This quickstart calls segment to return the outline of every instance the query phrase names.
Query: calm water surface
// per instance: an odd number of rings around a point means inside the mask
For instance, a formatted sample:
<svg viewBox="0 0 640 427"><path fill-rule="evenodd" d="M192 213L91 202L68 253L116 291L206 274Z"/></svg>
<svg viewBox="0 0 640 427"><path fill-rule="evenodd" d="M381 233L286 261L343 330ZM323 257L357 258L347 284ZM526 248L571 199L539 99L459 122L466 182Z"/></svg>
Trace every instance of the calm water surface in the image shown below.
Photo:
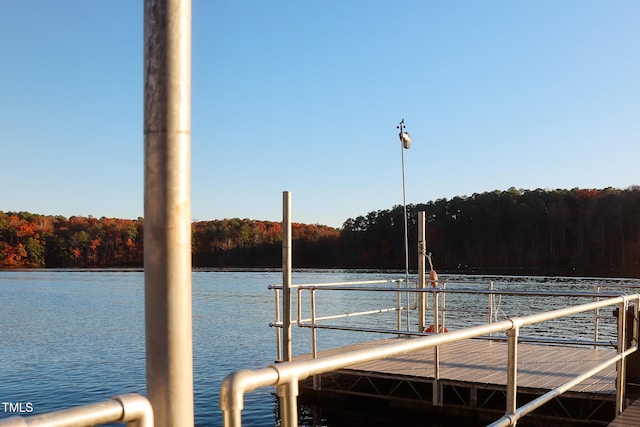
<svg viewBox="0 0 640 427"><path fill-rule="evenodd" d="M144 316L144 280L142 271L120 270L83 271L55 270L29 270L25 271L0 271L0 402L31 402L35 414L108 399L115 395L126 393L145 393ZM275 331L267 325L274 320L274 298L267 285L281 283L281 272L234 272L194 271L193 276L193 324L195 413L197 426L221 426L221 416L218 406L218 393L221 381L229 373L239 369L261 367L273 363L276 357ZM493 280L500 289L567 289L592 290L595 283L605 283L613 289L638 285L638 280L490 277L465 276L456 278ZM273 426L277 424L276 400L269 388L246 395L242 422L248 426ZM332 271L294 272L294 283L308 283L395 278L399 275ZM479 324L487 320L485 315L471 313L487 302L458 295L447 299L447 306L463 307L469 311L462 314L451 313L447 324L452 328L469 321ZM519 306L506 299L498 301L505 317L549 308L549 303L538 299ZM352 311L359 304L343 295L318 299L319 310ZM353 334L320 332L320 348L326 348L372 337L354 338ZM294 354L310 353L309 331L294 331ZM392 305L394 298L375 296L372 306ZM392 314L381 321L392 325L396 316ZM0 418L9 416L0 405ZM584 324L575 328L584 331Z"/></svg>

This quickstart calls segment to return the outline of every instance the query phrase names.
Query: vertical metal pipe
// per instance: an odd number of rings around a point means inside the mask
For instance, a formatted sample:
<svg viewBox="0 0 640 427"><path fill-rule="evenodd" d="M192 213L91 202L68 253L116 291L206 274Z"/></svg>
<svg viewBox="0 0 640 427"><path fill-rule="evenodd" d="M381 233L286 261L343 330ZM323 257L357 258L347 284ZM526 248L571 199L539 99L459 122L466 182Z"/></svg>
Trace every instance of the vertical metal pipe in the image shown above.
<svg viewBox="0 0 640 427"><path fill-rule="evenodd" d="M291 282L292 260L292 234L291 211L291 193L287 191L283 191L283 210L282 233L282 258L283 280L283 347L283 361L290 361L292 358L292 346L291 313L292 309L291 305Z"/></svg>
<svg viewBox="0 0 640 427"><path fill-rule="evenodd" d="M488 322L489 324L493 322L494 314L494 305L495 295L489 293L488 298ZM490 279L489 284L489 291L493 291L494 289L494 283ZM493 335L489 332L489 336Z"/></svg>
<svg viewBox="0 0 640 427"><path fill-rule="evenodd" d="M624 409L624 403L626 391L625 382L626 384L626 358L622 357L617 363L616 399L616 415L621 414ZM618 323L618 353L621 354L626 350L626 335L627 301L626 299L619 304Z"/></svg>
<svg viewBox="0 0 640 427"><path fill-rule="evenodd" d="M316 289L311 289L310 292L311 314L311 320L312 326L311 330L312 352L312 356L315 360L317 357L317 340L316 317L316 300L315 296L316 294ZM318 390L320 382L320 375L314 375L312 379L313 385L313 390Z"/></svg>
<svg viewBox="0 0 640 427"><path fill-rule="evenodd" d="M433 406L442 406L442 398L440 394L440 389L439 376L440 372L439 357L439 346L436 345L433 349L434 353L434 373L433 392L432 390L433 398ZM438 298L439 300L438 291L433 291L433 322L434 332L437 333L439 332L439 317L438 313L439 309Z"/></svg>
<svg viewBox="0 0 640 427"><path fill-rule="evenodd" d="M493 321L493 315L494 299L494 295L489 293L488 298L488 316L487 323L492 323ZM490 280L489 283L488 289L489 291L493 291L494 290L494 286L493 281Z"/></svg>
<svg viewBox="0 0 640 427"><path fill-rule="evenodd" d="M439 326L438 333L443 332L445 331L445 327L446 307L446 287L447 283L446 281L442 281L442 298L440 310L440 318L441 320Z"/></svg>
<svg viewBox="0 0 640 427"><path fill-rule="evenodd" d="M311 317L312 329L311 327L312 335L312 355L314 359L317 358L317 339L316 318L316 300L315 298L316 292L315 288L310 290L311 313Z"/></svg>
<svg viewBox="0 0 640 427"><path fill-rule="evenodd" d="M432 402L433 407L442 407L443 403L441 394L441 384L439 380L439 347L434 347L434 361L437 365L435 371L437 376L434 376L434 380L432 386L432 396L433 394Z"/></svg>
<svg viewBox="0 0 640 427"><path fill-rule="evenodd" d="M517 408L517 377L518 355L518 346L519 326L515 325L514 328L507 331L508 339L508 350L507 373L507 391L506 414L513 417L514 421ZM510 425L516 425L516 421L515 421Z"/></svg>
<svg viewBox="0 0 640 427"><path fill-rule="evenodd" d="M434 332L437 333L439 332L439 292L438 290L434 290L433 295L433 322Z"/></svg>
<svg viewBox="0 0 640 427"><path fill-rule="evenodd" d="M594 343L593 348L596 349L598 348L597 343L599 335L599 308L594 309ZM601 285L596 285L595 287L595 291L596 293L600 293L601 289ZM595 302L599 302L600 298L596 296L595 301Z"/></svg>
<svg viewBox="0 0 640 427"><path fill-rule="evenodd" d="M425 262L426 254L426 237L425 228L426 218L424 210L418 213L418 286L421 290L426 288L426 266ZM426 293L422 291L419 295L418 314L418 332L424 332L426 328L425 323L426 297Z"/></svg>
<svg viewBox="0 0 640 427"><path fill-rule="evenodd" d="M397 330L399 331L401 330L402 316L402 292L398 291L397 294ZM398 279L397 284L398 289L400 289L402 285L402 281Z"/></svg>
<svg viewBox="0 0 640 427"><path fill-rule="evenodd" d="M634 305L633 313L634 313L633 319L632 338L632 345L637 347L639 343L638 340L639 327L638 322L640 309L639 304L640 306L640 300L636 299Z"/></svg>
<svg viewBox="0 0 640 427"><path fill-rule="evenodd" d="M434 356L433 354L434 360L434 378L432 392L432 397L433 395L432 402L433 406L442 406L443 402L442 403L441 389L439 379L440 375L439 354L440 356L439 346L435 346L433 348Z"/></svg>
<svg viewBox="0 0 640 427"><path fill-rule="evenodd" d="M404 230L404 238L405 260L405 286L408 290L409 286L409 282L408 275L409 277L408 238L408 223L406 201L405 169L404 163L404 146L401 138L402 166L403 199ZM410 332L410 309L410 294L408 291L406 294L406 330Z"/></svg>
<svg viewBox="0 0 640 427"><path fill-rule="evenodd" d="M302 322L303 317L302 316L302 308L303 304L302 299L302 293L303 289L297 288L297 293L296 291L297 296L296 300L297 314L297 322L299 326ZM293 318L292 321L293 323Z"/></svg>
<svg viewBox="0 0 640 427"><path fill-rule="evenodd" d="M276 326L276 334L277 356L276 361L281 362L282 360L282 330L281 325ZM275 323L279 324L281 320L280 311L280 303L279 290L274 288L275 296Z"/></svg>
<svg viewBox="0 0 640 427"><path fill-rule="evenodd" d="M284 427L298 427L298 421L297 399L298 393L298 381L294 378L288 383L277 386L277 395L279 396L280 404L280 413L282 425Z"/></svg>
<svg viewBox="0 0 640 427"><path fill-rule="evenodd" d="M144 248L147 387L148 397L153 407L156 425L166 427L190 426L194 425L193 404L191 254L190 136L191 128L191 0L144 0L144 189Z"/></svg>
<svg viewBox="0 0 640 427"><path fill-rule="evenodd" d="M222 423L224 427L241 427L242 423L242 414L241 410L229 410L227 411L223 411L222 416Z"/></svg>

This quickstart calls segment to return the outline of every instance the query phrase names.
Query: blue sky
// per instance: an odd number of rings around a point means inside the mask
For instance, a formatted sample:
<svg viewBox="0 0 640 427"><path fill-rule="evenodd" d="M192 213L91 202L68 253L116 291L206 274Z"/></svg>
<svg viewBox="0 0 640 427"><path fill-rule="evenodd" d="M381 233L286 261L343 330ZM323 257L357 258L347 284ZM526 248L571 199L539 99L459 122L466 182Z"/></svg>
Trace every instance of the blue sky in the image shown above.
<svg viewBox="0 0 640 427"><path fill-rule="evenodd" d="M282 190L292 191L293 221L341 226L345 219L402 203L401 151L396 126L403 117L414 142L405 155L407 202L416 203L513 187L527 189L627 187L640 184L640 3L636 1L312 1L193 1L192 126L192 215L194 219L246 218L281 221ZM0 74L0 146L2 153L0 210L71 216L136 218L143 215L143 50L141 1L60 1L4 0L0 2L0 44L3 53Z"/></svg>

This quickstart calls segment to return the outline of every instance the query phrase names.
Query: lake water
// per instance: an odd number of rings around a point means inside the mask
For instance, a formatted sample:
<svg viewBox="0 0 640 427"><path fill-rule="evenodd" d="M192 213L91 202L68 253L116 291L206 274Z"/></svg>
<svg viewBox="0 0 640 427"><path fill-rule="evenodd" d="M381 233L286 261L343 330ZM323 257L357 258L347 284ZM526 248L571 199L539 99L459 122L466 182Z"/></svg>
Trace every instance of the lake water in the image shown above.
<svg viewBox="0 0 640 427"><path fill-rule="evenodd" d="M145 393L144 314L144 280L142 271L122 270L82 271L62 270L28 270L24 271L0 271L0 402L30 403L35 414L106 400L115 395L127 393ZM239 369L264 367L276 359L275 331L267 325L274 320L274 295L267 287L281 282L281 272L241 272L193 271L193 325L195 416L197 426L221 426L221 414L218 408L218 393L222 379L228 374ZM448 276L449 280L461 279L494 280L497 288L546 290L553 289L592 290L595 283L603 283L613 289L640 285L639 280L566 278ZM248 426L273 426L277 424L276 400L271 389L263 389L247 394L242 422ZM363 273L344 271L303 271L293 273L294 283L309 283L399 278L399 274ZM467 312L449 314L448 327L454 328L470 322L476 324L486 322L486 314L470 314L478 307L486 307L486 299L453 296L447 298L447 306L466 307ZM507 299L498 301L503 316L512 316L550 308L547 301L536 299L522 306L515 306ZM356 300L341 296L319 300L319 310L337 312L357 309ZM353 342L354 334L320 331L320 348ZM294 331L294 354L310 353L309 331ZM392 305L393 296L385 300L371 303ZM0 403L0 419L9 416ZM384 321L393 324L394 313Z"/></svg>

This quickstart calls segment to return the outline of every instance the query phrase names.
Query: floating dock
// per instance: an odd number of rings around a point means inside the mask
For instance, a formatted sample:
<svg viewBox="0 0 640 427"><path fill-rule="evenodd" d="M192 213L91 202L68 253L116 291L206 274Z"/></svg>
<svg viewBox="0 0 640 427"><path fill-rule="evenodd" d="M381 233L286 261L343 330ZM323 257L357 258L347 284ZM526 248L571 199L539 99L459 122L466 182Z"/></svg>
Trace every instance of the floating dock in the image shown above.
<svg viewBox="0 0 640 427"><path fill-rule="evenodd" d="M442 403L433 405L434 381L434 349L430 348L375 361L355 365L316 378L316 388L310 379L301 383L301 396L305 405L322 407L330 418L332 413L343 419L349 419L349 408L371 407L374 415L366 424L376 425L375 408L400 420L403 412L408 414L407 425L415 424L418 418L428 425L431 418L434 425L451 425L451 419L460 417L467 423L474 422L478 425L485 425L499 418L504 412L507 388L507 343L480 339L469 339L439 346L440 377L437 382ZM616 349L575 347L521 343L518 348L518 406L557 387L615 355ZM612 366L572 388L561 396L519 421L519 425L608 425L615 416L616 368ZM380 343L361 344L319 353L319 357ZM384 420L380 419L378 425L384 425Z"/></svg>
<svg viewBox="0 0 640 427"><path fill-rule="evenodd" d="M451 281L439 279L432 269L427 276L425 267L430 256L426 251L423 231L426 220L424 212L418 212L418 279L413 282L406 278L327 283L291 284L290 233L283 231L283 282L268 287L275 292L275 320L269 324L276 329L277 363L263 368L237 371L224 378L220 391L220 406L225 427L241 427L244 394L261 387L275 387L278 398L279 426L297 427L300 420L305 425L338 427L347 426L481 426L561 426L608 425L639 397L636 384L640 383L640 363L638 350L640 293L630 294L619 288L604 293L597 283L592 290L572 287L547 289L497 289L493 281ZM351 340L342 335L340 342L353 344L319 352L318 330L358 333ZM293 325L310 332L311 351L309 355L293 356ZM289 199L285 195L283 202L283 230L290 230ZM361 334L376 334L368 342ZM380 341L380 334L395 337Z"/></svg>

